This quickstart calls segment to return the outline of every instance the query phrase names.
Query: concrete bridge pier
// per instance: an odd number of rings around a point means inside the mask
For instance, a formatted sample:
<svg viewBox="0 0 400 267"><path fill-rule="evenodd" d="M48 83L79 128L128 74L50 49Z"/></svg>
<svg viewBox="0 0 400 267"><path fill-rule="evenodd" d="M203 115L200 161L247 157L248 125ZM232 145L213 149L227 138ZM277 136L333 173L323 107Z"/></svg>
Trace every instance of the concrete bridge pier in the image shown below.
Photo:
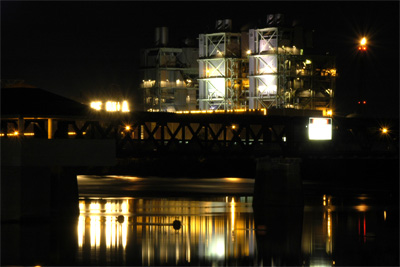
<svg viewBox="0 0 400 267"><path fill-rule="evenodd" d="M258 261L265 265L277 265L298 266L302 265L301 258L301 244L303 220L303 209L304 205L301 176L300 175L300 159L294 158L261 158L257 160L257 166L254 190L254 194L253 209L256 228L257 246L259 249Z"/></svg>
<svg viewBox="0 0 400 267"><path fill-rule="evenodd" d="M1 175L1 222L14 222L34 220L38 219L43 220L78 216L79 212L79 202L77 179L78 170L83 167L106 166L111 166L116 164L115 149L115 142L111 140L81 140L55 139L51 140L43 139L20 139L1 140L1 156L2 160Z"/></svg>

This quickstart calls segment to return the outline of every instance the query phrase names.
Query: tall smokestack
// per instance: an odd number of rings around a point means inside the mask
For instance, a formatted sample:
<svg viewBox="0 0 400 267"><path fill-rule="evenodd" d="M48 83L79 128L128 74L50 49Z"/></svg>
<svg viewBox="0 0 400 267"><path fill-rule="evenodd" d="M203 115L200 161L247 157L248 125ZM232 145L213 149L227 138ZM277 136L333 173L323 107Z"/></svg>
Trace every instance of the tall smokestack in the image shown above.
<svg viewBox="0 0 400 267"><path fill-rule="evenodd" d="M155 30L155 45L158 46L167 46L168 42L168 28L166 27L157 27Z"/></svg>

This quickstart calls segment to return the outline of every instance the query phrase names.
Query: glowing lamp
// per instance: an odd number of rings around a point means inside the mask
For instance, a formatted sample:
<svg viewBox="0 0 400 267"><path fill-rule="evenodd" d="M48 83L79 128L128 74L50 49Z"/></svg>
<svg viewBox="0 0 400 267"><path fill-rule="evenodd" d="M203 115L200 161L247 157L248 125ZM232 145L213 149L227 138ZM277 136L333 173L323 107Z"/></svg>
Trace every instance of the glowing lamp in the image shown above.
<svg viewBox="0 0 400 267"><path fill-rule="evenodd" d="M366 45L367 41L365 37L363 37L360 42L361 45Z"/></svg>
<svg viewBox="0 0 400 267"><path fill-rule="evenodd" d="M360 42L360 46L357 48L361 51L366 51L367 49L367 45L366 47L367 41L365 37L363 37Z"/></svg>

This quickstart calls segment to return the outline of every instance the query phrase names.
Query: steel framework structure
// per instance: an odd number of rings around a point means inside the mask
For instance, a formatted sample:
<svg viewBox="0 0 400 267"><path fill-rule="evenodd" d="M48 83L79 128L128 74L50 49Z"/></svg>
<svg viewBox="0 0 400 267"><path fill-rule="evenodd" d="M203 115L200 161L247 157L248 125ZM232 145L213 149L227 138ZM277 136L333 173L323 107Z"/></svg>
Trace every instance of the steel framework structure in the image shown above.
<svg viewBox="0 0 400 267"><path fill-rule="evenodd" d="M288 107L289 99L293 98L291 90L287 86L287 75L288 61L287 56L301 52L293 46L293 48L285 47L284 43L289 43L289 40L283 39L283 35L279 28L275 27L261 29L251 29L249 32L249 46L251 53L249 57L249 77L250 81L249 98L249 108L269 108L273 107L282 108Z"/></svg>
<svg viewBox="0 0 400 267"><path fill-rule="evenodd" d="M199 107L201 110L212 109L221 109L226 110L242 108L245 104L242 82L243 78L241 74L242 64L246 64L246 59L241 58L241 34L235 33L219 32L221 33L204 34L200 34L199 39Z"/></svg>

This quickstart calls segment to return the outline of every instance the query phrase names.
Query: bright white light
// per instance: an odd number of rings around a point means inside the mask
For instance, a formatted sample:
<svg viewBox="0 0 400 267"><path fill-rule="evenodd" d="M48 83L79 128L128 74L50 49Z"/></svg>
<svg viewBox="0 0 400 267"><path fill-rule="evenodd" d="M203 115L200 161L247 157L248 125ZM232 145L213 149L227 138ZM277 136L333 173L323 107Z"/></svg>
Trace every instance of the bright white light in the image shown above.
<svg viewBox="0 0 400 267"><path fill-rule="evenodd" d="M213 78L215 79L210 79L208 82L208 88L207 88L210 94L213 94L217 97L224 97L225 95L225 79L223 78Z"/></svg>
<svg viewBox="0 0 400 267"><path fill-rule="evenodd" d="M211 257L220 258L224 257L225 253L225 242L223 237L217 236L219 237L214 237L211 241L209 246L208 249L209 254Z"/></svg>
<svg viewBox="0 0 400 267"><path fill-rule="evenodd" d="M330 118L309 118L309 123L308 127L309 133L309 140L332 140L332 119Z"/></svg>
<svg viewBox="0 0 400 267"><path fill-rule="evenodd" d="M101 110L102 104L102 102L100 101L94 101L90 103L90 107L96 110Z"/></svg>
<svg viewBox="0 0 400 267"><path fill-rule="evenodd" d="M366 45L367 40L365 39L367 38L363 37L360 42L361 45Z"/></svg>
<svg viewBox="0 0 400 267"><path fill-rule="evenodd" d="M122 102L122 112L129 112L130 111L128 102L126 100Z"/></svg>
<svg viewBox="0 0 400 267"><path fill-rule="evenodd" d="M117 102L111 101L107 101L106 104L106 111L113 112L117 111L118 110L117 107Z"/></svg>

